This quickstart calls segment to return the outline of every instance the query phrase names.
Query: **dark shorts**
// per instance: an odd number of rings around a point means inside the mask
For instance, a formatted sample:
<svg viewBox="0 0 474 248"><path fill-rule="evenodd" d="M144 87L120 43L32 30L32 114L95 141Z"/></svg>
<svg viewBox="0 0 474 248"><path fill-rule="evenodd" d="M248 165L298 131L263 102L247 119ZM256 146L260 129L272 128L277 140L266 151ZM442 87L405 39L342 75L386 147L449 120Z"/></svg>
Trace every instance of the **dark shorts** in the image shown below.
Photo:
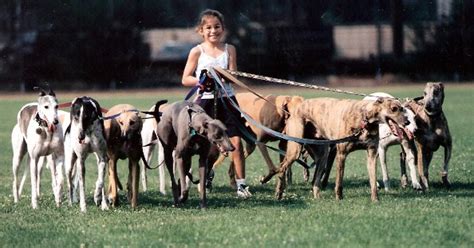
<svg viewBox="0 0 474 248"><path fill-rule="evenodd" d="M237 109L235 109L226 97L222 98L224 99L218 98L215 103L214 99L199 99L198 103L206 112L210 116L223 122L227 129L227 133L229 137L240 136L238 137L243 137L243 135L240 128L245 127L245 120ZM234 96L230 98L238 105L236 98ZM224 104L222 100L226 103Z"/></svg>

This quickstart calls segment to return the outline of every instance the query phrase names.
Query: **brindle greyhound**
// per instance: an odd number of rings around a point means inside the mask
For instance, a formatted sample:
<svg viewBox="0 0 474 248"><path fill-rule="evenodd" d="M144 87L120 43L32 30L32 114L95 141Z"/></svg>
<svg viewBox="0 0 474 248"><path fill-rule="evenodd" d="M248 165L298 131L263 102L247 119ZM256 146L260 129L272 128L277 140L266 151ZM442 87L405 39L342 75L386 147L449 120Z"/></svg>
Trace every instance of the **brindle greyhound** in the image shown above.
<svg viewBox="0 0 474 248"><path fill-rule="evenodd" d="M373 202L378 200L376 181L376 151L379 139L378 123L386 123L390 125L392 131L398 133L399 136L403 135L401 130L408 124L406 118L403 113L403 107L399 101L391 99L379 99L375 101L325 98L316 98L306 100L298 106L294 115L290 116L286 129L288 135L301 138L305 135L305 125L310 124L315 127L314 132L310 135L314 138L328 139L333 140L353 136L351 141L336 144L336 163L337 169L335 190L336 192L336 199L343 199L342 184L346 157L351 152L355 150L363 149L367 151L367 165L371 189L371 198ZM286 156L281 165L276 192L276 197L281 200L286 184L284 174L286 170L298 157L302 149L302 145L294 142L288 142L288 146ZM320 178L325 169L324 166L318 166L313 181L313 194L315 198L320 198L320 193L321 183ZM323 147L315 155L318 157L317 164L325 164L328 154L328 147Z"/></svg>
<svg viewBox="0 0 474 248"><path fill-rule="evenodd" d="M433 83L431 82L426 84L423 98L415 99L408 102L407 107L411 109L417 115L415 117L418 128L415 134L415 138L418 152L417 161L418 170L424 187L428 189L429 181L429 165L432 159L434 152L438 150L440 146L444 146L444 162L441 174L442 181L445 186L449 188L450 184L448 178L448 166L452 151L452 140L449 129L447 120L443 112L442 107L444 100L444 85L441 83Z"/></svg>
<svg viewBox="0 0 474 248"><path fill-rule="evenodd" d="M30 103L23 106L18 113L17 118L17 123L12 131L13 165L13 193L15 204L18 200L18 187L16 174L19 166L24 155L28 152L30 163L31 185L31 202L33 210L38 208L39 186L39 161L42 156L52 155L56 166L50 166L51 171L53 191L57 207L60 205L60 186L62 182L64 154L63 137L61 125L56 125L59 123L57 109L58 111L58 102L55 93L51 90L47 93L41 88L37 103Z"/></svg>
<svg viewBox="0 0 474 248"><path fill-rule="evenodd" d="M212 119L201 107L196 104L184 101L171 103L164 111L157 127L157 134L164 149L165 162L171 179L174 204L178 205L185 202L188 197L188 189L186 183L185 177L189 175L192 157L195 153L199 155L199 170L200 182L205 182L205 177L207 173L208 154L211 147L211 143L215 145L220 152L226 155L230 151L235 149L232 145L229 138L225 132L226 128L222 122ZM200 183L200 205L202 209L207 207L205 183ZM174 159L176 162L180 176L181 192L179 189L174 177L173 166L173 149L175 152Z"/></svg>

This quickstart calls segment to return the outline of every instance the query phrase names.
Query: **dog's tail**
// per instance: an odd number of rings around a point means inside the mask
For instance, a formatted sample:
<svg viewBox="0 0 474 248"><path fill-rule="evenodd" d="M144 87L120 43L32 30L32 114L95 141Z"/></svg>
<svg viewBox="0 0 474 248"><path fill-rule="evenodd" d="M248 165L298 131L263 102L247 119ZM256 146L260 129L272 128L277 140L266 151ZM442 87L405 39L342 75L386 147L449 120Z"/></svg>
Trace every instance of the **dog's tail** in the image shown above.
<svg viewBox="0 0 474 248"><path fill-rule="evenodd" d="M160 106L168 102L168 100L164 99L166 100L160 100L156 102L155 106L153 111L142 111L142 113L152 115L158 124L160 121L160 119L162 114L159 110Z"/></svg>

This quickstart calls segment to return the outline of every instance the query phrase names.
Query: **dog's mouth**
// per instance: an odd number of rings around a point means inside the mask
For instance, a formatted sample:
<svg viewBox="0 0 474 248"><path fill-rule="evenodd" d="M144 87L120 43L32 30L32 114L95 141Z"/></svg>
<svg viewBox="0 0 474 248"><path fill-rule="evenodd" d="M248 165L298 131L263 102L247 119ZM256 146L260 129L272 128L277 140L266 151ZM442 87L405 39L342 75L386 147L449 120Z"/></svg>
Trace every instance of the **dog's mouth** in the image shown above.
<svg viewBox="0 0 474 248"><path fill-rule="evenodd" d="M52 133L54 133L56 130L56 125L52 123L48 123L48 130Z"/></svg>
<svg viewBox="0 0 474 248"><path fill-rule="evenodd" d="M394 135L400 140L402 139L404 134L406 135L406 136L409 140L413 139L413 133L407 128L396 123L396 122L389 118L387 118L386 122L389 126L392 133Z"/></svg>
<svg viewBox="0 0 474 248"><path fill-rule="evenodd" d="M231 152L235 150L236 149L232 146L230 149L221 144L217 143L215 143L220 153L226 157L228 157L230 151Z"/></svg>

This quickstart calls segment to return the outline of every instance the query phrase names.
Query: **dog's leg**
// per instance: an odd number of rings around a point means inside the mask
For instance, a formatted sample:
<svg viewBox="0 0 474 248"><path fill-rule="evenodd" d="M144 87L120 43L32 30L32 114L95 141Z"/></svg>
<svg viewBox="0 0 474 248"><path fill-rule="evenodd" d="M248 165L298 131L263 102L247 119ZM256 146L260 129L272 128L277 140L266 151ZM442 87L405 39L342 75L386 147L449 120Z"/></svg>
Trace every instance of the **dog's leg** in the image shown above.
<svg viewBox="0 0 474 248"><path fill-rule="evenodd" d="M80 200L79 201L81 212L85 213L86 211L85 192L85 158L83 157L78 157L78 161L76 174L77 173L78 173L79 185L79 196Z"/></svg>
<svg viewBox="0 0 474 248"><path fill-rule="evenodd" d="M164 153L165 162L170 178L171 186L173 195L174 203L173 205L177 207L178 206L179 206L179 189L177 184L176 183L174 173L174 169L173 150L169 149L164 149Z"/></svg>
<svg viewBox="0 0 474 248"><path fill-rule="evenodd" d="M94 199L95 203L98 207L100 200L101 202L101 209L103 210L107 210L108 208L105 191L104 182L106 170L107 159L107 155L106 151L102 151L97 153L96 154L98 162L98 177L96 183L96 188L94 194Z"/></svg>
<svg viewBox="0 0 474 248"><path fill-rule="evenodd" d="M18 129L16 125L14 129L17 129L18 134L14 131L12 133L12 147L13 153L12 164L13 180L13 184L12 191L14 199L14 203L17 203L21 194L21 193L28 169L25 169L23 177L20 183L20 187L18 187L17 178L18 171L21 164L23 158L27 151L27 148L26 143L22 137L20 140L16 140L18 139L19 131L19 127Z"/></svg>
<svg viewBox="0 0 474 248"><path fill-rule="evenodd" d="M452 151L452 143L450 138L449 138L444 146L444 160L443 169L441 173L443 185L447 188L450 188L451 185L448 179L448 175L449 163Z"/></svg>
<svg viewBox="0 0 474 248"><path fill-rule="evenodd" d="M40 191L41 185L41 178L44 162L45 164L45 158L46 160L47 156L39 156L37 162L37 167L36 165L37 171L36 177L37 175L36 184L36 194L39 200L40 198L41 200L41 189ZM55 186L54 173L53 175L52 173L52 183L53 189ZM47 162L47 167L49 167L51 162Z"/></svg>
<svg viewBox="0 0 474 248"><path fill-rule="evenodd" d="M322 176L321 183L321 189L323 190L327 187L328 183L328 181L332 167L336 157L337 151L338 150L334 147L336 146L330 146L327 161L325 166L326 168Z"/></svg>
<svg viewBox="0 0 474 248"><path fill-rule="evenodd" d="M30 167L31 187L31 202L33 210L38 208L37 182L37 178L38 174L37 167L38 157L33 157L31 153L30 154Z"/></svg>
<svg viewBox="0 0 474 248"><path fill-rule="evenodd" d="M265 161L268 168L268 173L267 175L275 173L278 170L273 163L268 152L268 150L265 145L264 143L258 142L256 146L257 146L261 153ZM266 176L262 176L260 180L262 182L265 177Z"/></svg>
<svg viewBox="0 0 474 248"><path fill-rule="evenodd" d="M401 188L406 188L408 184L408 181L406 169L406 152L404 152L403 147L402 145L402 150L400 153L400 184Z"/></svg>
<svg viewBox="0 0 474 248"><path fill-rule="evenodd" d="M206 174L207 162L207 155L201 155L199 159L199 174L200 182L199 186L200 190L199 189L200 201L200 208L202 209L206 209L207 207L206 189L205 188L206 186L204 182L206 181L206 177L207 173ZM208 152L207 152L203 154L208 154Z"/></svg>
<svg viewBox="0 0 474 248"><path fill-rule="evenodd" d="M57 161L57 156L55 154L51 154L42 158L46 158L48 167L49 167L51 173L52 189L55 200L57 207L59 207L60 203L60 198L58 190L58 180ZM59 162L62 164L62 161L58 161Z"/></svg>
<svg viewBox="0 0 474 248"><path fill-rule="evenodd" d="M344 150L344 148L340 143L338 146L337 144L336 164L336 175L335 186L336 200L342 200L343 198L343 188L342 184L344 175L344 169L345 165L346 155L343 150Z"/></svg>
<svg viewBox="0 0 474 248"><path fill-rule="evenodd" d="M162 195L166 195L166 190L165 171L165 166L164 164L165 158L163 146L159 140L158 141L158 145L157 143L158 151L157 158L159 166L158 173L159 171L159 190Z"/></svg>
<svg viewBox="0 0 474 248"><path fill-rule="evenodd" d="M311 149L313 154L312 158L314 159L316 163L316 167L313 179L313 197L316 199L322 198L321 197L320 193L321 189L321 185L323 173L324 173L326 169L327 159L329 154L329 150L328 146L323 146L323 149L318 149L317 153L314 152L314 149Z"/></svg>
<svg viewBox="0 0 474 248"><path fill-rule="evenodd" d="M285 158L281 164L280 168L279 169L278 178L276 188L275 196L278 200L282 199L283 193L286 187L286 172L287 170L298 157L302 149L300 144L293 142L289 142L287 152ZM266 177L270 180L273 175L269 175Z"/></svg>
<svg viewBox="0 0 474 248"><path fill-rule="evenodd" d="M371 190L371 198L373 202L379 201L378 200L377 184L376 173L376 163L377 151L375 147L369 147L367 151L367 166L370 184Z"/></svg>
<svg viewBox="0 0 474 248"><path fill-rule="evenodd" d="M117 181L117 167L116 169L118 159L114 156L110 156L108 163L109 180L108 193L108 198L110 202L111 206L115 207L119 204L118 199L117 192L118 188Z"/></svg>
<svg viewBox="0 0 474 248"><path fill-rule="evenodd" d="M140 158L133 158L133 155L129 160L129 175L131 175L131 177L129 177L129 188L129 195L132 209L137 207L138 192L139 184L138 180L139 178L139 167L138 163Z"/></svg>
<svg viewBox="0 0 474 248"><path fill-rule="evenodd" d="M75 168L74 167L76 164L77 157L75 153L73 153L72 148L69 148L70 151L66 151L65 156L65 168L67 181L68 189L69 205L71 206L73 202L77 202L77 197L74 197L74 193L76 192L77 188L76 182L77 180L72 181L74 176L74 179L79 179L77 171L74 173Z"/></svg>
<svg viewBox="0 0 474 248"><path fill-rule="evenodd" d="M180 203L185 203L188 198L188 190L186 178L186 172L188 172L190 167L191 161L191 157L185 156L187 157L182 157L178 155L175 156L175 161L176 161L180 179L180 184L181 192L179 200Z"/></svg>
<svg viewBox="0 0 474 248"><path fill-rule="evenodd" d="M140 162L141 166L140 177L142 185L143 191L147 192L147 175L145 166L143 162L141 160ZM144 156L147 163L148 164L150 164L152 156L153 150L155 147L155 145L148 145L150 146L142 147Z"/></svg>
<svg viewBox="0 0 474 248"><path fill-rule="evenodd" d="M404 139L403 139L401 143L402 149L405 154L405 164L409 164L408 165L410 172L410 176L412 183L412 185L413 189L418 190L422 190L422 187L418 179L416 172L415 159L415 155L416 149L415 144ZM406 177L406 171L405 173L405 179Z"/></svg>
<svg viewBox="0 0 474 248"><path fill-rule="evenodd" d="M387 145L386 145L381 142L380 141L378 148L378 154L382 172L383 181L384 187L384 189L387 193L390 189L390 181L387 169L386 159L386 155Z"/></svg>
<svg viewBox="0 0 474 248"><path fill-rule="evenodd" d="M422 183L425 189L428 189L429 185L428 184L428 177L426 177L424 170L425 165L426 157L425 153L427 149L426 148L420 141L421 140L416 140L417 150L417 162L418 172L420 176L421 180Z"/></svg>

